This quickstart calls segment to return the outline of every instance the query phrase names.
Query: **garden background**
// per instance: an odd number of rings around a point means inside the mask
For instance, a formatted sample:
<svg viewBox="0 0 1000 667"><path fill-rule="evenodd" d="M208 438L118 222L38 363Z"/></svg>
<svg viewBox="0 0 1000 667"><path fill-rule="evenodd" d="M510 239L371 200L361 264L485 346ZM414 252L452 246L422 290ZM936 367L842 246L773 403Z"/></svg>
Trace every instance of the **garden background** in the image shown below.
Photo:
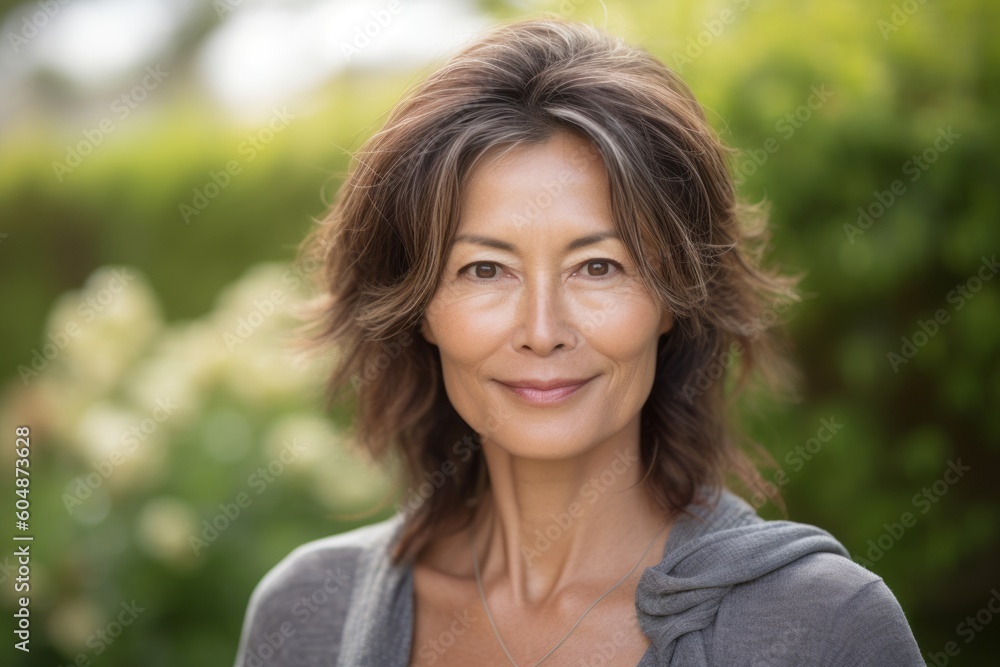
<svg viewBox="0 0 1000 667"><path fill-rule="evenodd" d="M650 50L687 80L725 141L745 152L735 166L742 196L771 203L776 260L805 274L806 301L788 311L796 358L805 378L799 403L755 407L748 426L781 466L766 473L788 502L788 518L824 526L891 586L930 664L985 665L998 653L1000 588L996 473L1000 456L1000 315L998 170L1000 87L1000 5L989 0L641 2L637 0L320 2L51 0L0 3L0 288L3 303L0 392L0 499L6 543L0 554L4 665L231 665L248 596L262 574L304 541L384 519L394 507L376 504L395 487L349 448L347 410L323 413L320 392L323 371L284 352L294 305L313 266L292 263L296 246L330 202L355 151L398 98L462 42L493 23L550 12L591 22ZM15 581L15 428L30 427L31 653L14 650Z"/></svg>

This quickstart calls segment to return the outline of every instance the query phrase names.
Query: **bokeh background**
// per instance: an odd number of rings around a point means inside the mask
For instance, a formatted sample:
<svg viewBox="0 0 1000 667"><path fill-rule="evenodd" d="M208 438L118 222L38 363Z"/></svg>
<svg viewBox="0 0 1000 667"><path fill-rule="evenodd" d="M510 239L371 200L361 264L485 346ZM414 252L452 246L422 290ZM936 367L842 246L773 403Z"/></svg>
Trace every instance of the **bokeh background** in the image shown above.
<svg viewBox="0 0 1000 667"><path fill-rule="evenodd" d="M303 362L286 345L312 264L293 262L297 244L327 207L345 174L350 153L377 129L394 102L462 43L493 23L550 12L594 23L650 50L686 78L726 143L745 151L734 167L743 197L771 203L776 261L804 274L808 299L788 312L796 359L804 374L801 401L787 405L765 400L749 412L748 429L771 450L780 468L766 473L788 502L788 518L823 526L890 585L906 613L929 664L991 665L998 651L1000 586L996 473L1000 448L1000 266L997 110L1000 106L1000 4L990 0L809 2L752 0L642 2L638 0L488 1L53 0L0 3L0 272L2 323L0 417L4 535L13 536L15 426L31 428L31 653L13 650L14 546L0 551L5 665L231 665L247 600L258 579L295 545L388 517L397 487L350 448L347 409L322 410L323 361ZM779 517L773 504L756 502L765 516Z"/></svg>

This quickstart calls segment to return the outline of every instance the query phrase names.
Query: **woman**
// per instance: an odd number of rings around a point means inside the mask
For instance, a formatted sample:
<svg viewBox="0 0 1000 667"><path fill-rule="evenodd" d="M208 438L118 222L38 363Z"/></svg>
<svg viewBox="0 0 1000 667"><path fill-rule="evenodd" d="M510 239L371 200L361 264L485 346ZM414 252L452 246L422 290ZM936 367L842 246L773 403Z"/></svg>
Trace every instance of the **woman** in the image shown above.
<svg viewBox="0 0 1000 667"><path fill-rule="evenodd" d="M263 578L250 599L236 665L796 665L923 665L902 609L881 578L856 564L838 541L820 528L787 521L765 521L726 485L759 495L765 488L727 415L729 368L738 366L740 386L758 370L773 381L782 379L782 360L769 325L793 295L792 282L759 266L762 211L737 203L724 148L686 84L654 58L588 25L560 20L531 20L500 26L460 52L407 96L360 152L330 214L304 246L324 252L316 343L339 352L329 384L331 403L346 394L356 400L356 440L379 461L401 461L411 486L392 518L299 547Z"/></svg>

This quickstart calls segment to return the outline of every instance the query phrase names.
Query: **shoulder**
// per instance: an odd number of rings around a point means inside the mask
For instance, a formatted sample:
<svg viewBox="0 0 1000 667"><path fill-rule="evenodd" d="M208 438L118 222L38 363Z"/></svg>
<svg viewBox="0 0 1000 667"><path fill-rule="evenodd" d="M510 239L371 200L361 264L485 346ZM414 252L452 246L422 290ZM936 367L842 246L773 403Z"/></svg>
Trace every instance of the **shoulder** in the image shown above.
<svg viewBox="0 0 1000 667"><path fill-rule="evenodd" d="M836 666L843 665L924 665L917 644L901 606L882 578L846 557L833 553L819 552L806 555L756 579L735 586L723 599L715 625L715 645L725 657L733 650L761 657L754 665L786 665L809 664ZM739 664L734 653L731 662L720 656L724 664Z"/></svg>
<svg viewBox="0 0 1000 667"><path fill-rule="evenodd" d="M401 515L396 515L383 521L306 543L294 549L263 576L252 592L246 609L235 667L287 664L293 657L299 661L312 653L328 656L339 649L340 634L356 588L366 572L388 557L386 550L400 523Z"/></svg>
<svg viewBox="0 0 1000 667"><path fill-rule="evenodd" d="M719 664L747 664L747 655L759 656L751 665L824 665L830 667L866 665L924 665L919 649L899 602L880 576L851 560L848 550L831 534L812 524L761 519L747 502L726 491L709 514L697 540L707 555L695 567L721 567L729 570L722 579L733 585L721 600L713 629L713 651Z"/></svg>

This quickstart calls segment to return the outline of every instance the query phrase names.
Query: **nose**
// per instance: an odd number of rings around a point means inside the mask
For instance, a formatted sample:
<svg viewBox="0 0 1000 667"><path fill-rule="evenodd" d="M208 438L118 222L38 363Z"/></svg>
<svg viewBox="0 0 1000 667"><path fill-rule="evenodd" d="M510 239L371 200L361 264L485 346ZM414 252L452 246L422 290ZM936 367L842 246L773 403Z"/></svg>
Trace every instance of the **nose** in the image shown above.
<svg viewBox="0 0 1000 667"><path fill-rule="evenodd" d="M556 278L539 277L532 279L528 279L518 298L516 322L512 343L517 351L529 349L541 356L546 356L556 348L573 349L578 343L579 332L572 319L572 309L568 301L569 297Z"/></svg>

